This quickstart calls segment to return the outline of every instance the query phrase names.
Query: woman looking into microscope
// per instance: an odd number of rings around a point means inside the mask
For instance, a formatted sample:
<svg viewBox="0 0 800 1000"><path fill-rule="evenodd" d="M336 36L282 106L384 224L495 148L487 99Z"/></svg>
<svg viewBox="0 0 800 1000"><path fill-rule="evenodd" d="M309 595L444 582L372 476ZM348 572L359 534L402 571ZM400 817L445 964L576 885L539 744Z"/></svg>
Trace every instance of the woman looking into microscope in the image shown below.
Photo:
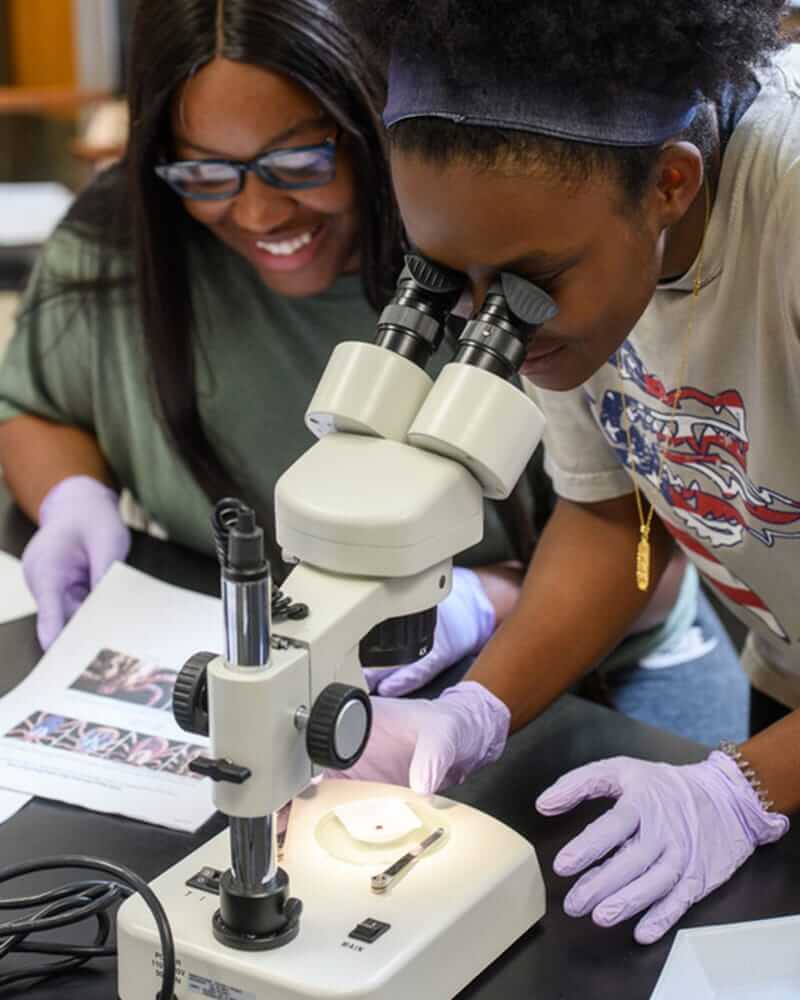
<svg viewBox="0 0 800 1000"><path fill-rule="evenodd" d="M593 797L619 800L558 854L555 870L578 879L565 898L565 911L607 927L637 916L636 940L655 942L696 902L728 879L756 849L780 838L800 808L800 464L797 459L800 413L800 47L781 48L782 0L684 0L608 3L597 0L498 0L340 0L385 52L391 66L386 110L395 190L410 240L432 261L465 274L476 307L499 272L511 271L546 290L559 309L536 333L523 370L548 421L545 443L559 503L543 534L515 608L461 684L421 707L397 703L380 707L390 733L378 732L357 769L385 759L390 734L405 732L406 773L420 792L458 779L499 754L510 728L523 726L587 671L641 612L676 543L700 569L711 587L750 631L743 658L764 721L775 721L739 748L730 738L700 763L680 768L623 757L593 763L563 777L536 802L550 816ZM485 722L479 738L465 713L447 708L468 704Z"/></svg>

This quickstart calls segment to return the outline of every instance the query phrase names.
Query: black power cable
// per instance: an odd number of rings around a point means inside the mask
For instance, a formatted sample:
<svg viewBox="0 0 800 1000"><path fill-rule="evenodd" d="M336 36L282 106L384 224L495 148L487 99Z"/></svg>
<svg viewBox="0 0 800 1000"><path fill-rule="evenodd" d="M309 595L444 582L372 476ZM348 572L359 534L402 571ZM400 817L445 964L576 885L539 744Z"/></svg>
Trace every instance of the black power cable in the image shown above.
<svg viewBox="0 0 800 1000"><path fill-rule="evenodd" d="M221 567L229 566L228 553L228 542L230 531L236 524L240 513L252 514L252 509L237 498L227 497L218 501L212 516L212 521L217 557ZM287 619L296 620L307 618L309 611L308 605L295 602L272 582L271 591L271 617L273 623L280 623Z"/></svg>
<svg viewBox="0 0 800 1000"><path fill-rule="evenodd" d="M124 866L82 855L63 855L0 868L0 884L32 873L63 868L86 869L111 875L116 881L79 881L32 896L0 900L0 910L41 908L31 915L0 923L0 959L13 952L63 957L61 961L39 963L21 970L0 975L0 990L25 980L47 980L71 972L94 958L114 956L117 952L116 945L107 943L112 929L109 909L135 892L139 894L152 912L160 939L162 960L161 989L154 1000L174 1000L175 954L172 932L165 912L156 895L144 880ZM93 943L85 945L29 940L31 935L78 923L91 918L97 920L97 930Z"/></svg>
<svg viewBox="0 0 800 1000"><path fill-rule="evenodd" d="M81 855L61 855L0 868L0 885L28 874L65 868L74 868L106 873L119 881L78 881L34 895L0 900L0 910L38 909L32 914L0 923L0 959L11 953L44 955L62 960L37 963L17 971L0 974L0 993L21 982L47 981L74 971L95 958L116 956L117 946L109 941L113 925L109 910L136 891L153 913L159 935L162 957L161 988L154 1000L174 1000L175 972L175 952L172 932L164 909L148 884L128 868L104 860ZM32 935L79 923L92 918L98 923L94 941L87 945L30 940ZM227 498L217 504L214 517L215 539L221 564L227 559L227 539L229 530L240 510L248 508L238 500ZM277 620L305 617L309 611L305 605L295 604L277 588L272 588L272 612Z"/></svg>

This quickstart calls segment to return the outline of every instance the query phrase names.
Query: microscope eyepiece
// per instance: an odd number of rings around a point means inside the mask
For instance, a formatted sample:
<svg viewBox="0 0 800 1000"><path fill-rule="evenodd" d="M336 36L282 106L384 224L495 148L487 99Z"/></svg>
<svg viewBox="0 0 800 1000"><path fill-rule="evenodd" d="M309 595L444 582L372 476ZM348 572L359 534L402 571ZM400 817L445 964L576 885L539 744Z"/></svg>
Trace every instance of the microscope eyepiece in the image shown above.
<svg viewBox="0 0 800 1000"><path fill-rule="evenodd" d="M436 265L418 254L408 254L405 258L405 266L399 278L394 296L379 318L376 344L401 355L424 369L433 353L437 350L443 337L445 320L458 299L467 280L459 273Z"/></svg>
<svg viewBox="0 0 800 1000"><path fill-rule="evenodd" d="M536 328L559 313L558 308L550 296L541 288L529 281L515 274L508 272L502 272L500 279L503 293L510 311L522 322Z"/></svg>
<svg viewBox="0 0 800 1000"><path fill-rule="evenodd" d="M482 368L505 379L510 379L517 373L525 358L531 338L538 327L558 313L558 307L548 294L530 282L514 274L503 272L498 280L492 284L478 313L463 327L454 361Z"/></svg>
<svg viewBox="0 0 800 1000"><path fill-rule="evenodd" d="M465 284L464 275L453 270L439 266L418 254L407 254L405 258L406 268L417 283L428 292L444 295L460 294Z"/></svg>
<svg viewBox="0 0 800 1000"><path fill-rule="evenodd" d="M513 273L503 271L490 288L478 313L466 323L460 336L454 361L483 369L509 380L517 373L527 353L530 338L541 325L558 313L558 306L543 289ZM424 369L441 342L449 315L468 282L464 274L436 265L420 254L408 254L393 297L380 316L376 344L402 356Z"/></svg>

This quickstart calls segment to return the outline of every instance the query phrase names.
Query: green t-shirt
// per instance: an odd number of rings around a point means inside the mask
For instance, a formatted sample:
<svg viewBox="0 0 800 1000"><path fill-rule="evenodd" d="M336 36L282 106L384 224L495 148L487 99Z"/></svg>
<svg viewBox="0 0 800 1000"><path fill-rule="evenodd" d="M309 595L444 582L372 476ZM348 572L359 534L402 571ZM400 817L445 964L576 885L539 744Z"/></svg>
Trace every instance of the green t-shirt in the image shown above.
<svg viewBox="0 0 800 1000"><path fill-rule="evenodd" d="M210 526L211 503L177 454L160 421L150 382L138 311L129 287L92 295L64 290L63 282L93 280L99 273L99 251L89 240L62 225L50 239L40 255L18 315L16 331L0 368L0 423L24 413L83 428L94 435L120 486L128 489L147 514L165 530L169 538L202 552L214 552ZM189 263L196 321L195 352L198 411L208 435L232 474L247 489L249 502L270 510L277 477L315 441L304 425L304 412L334 346L342 340L374 341L376 316L363 295L359 275L344 276L322 295L292 300L270 292L246 260L210 236L191 247ZM484 541L459 559L471 566L515 557L495 505L488 503ZM104 256L104 265L113 274L126 274L128 261ZM451 356L443 347L438 368Z"/></svg>

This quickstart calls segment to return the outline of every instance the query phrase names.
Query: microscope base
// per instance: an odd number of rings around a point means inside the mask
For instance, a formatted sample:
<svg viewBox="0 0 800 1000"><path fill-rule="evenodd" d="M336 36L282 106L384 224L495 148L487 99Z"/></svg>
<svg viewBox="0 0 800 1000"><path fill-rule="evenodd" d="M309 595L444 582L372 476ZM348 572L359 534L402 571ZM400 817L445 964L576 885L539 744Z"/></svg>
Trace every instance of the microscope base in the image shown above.
<svg viewBox="0 0 800 1000"><path fill-rule="evenodd" d="M229 949L215 940L211 923L219 902L215 894L187 886L187 881L205 867L224 871L230 862L228 833L219 835L154 881L153 887L166 910L175 938L178 967L175 1000L196 1000L203 997L230 1000L299 1000L333 998L352 1000L446 1000L453 997L537 921L545 912L544 886L535 852L528 842L501 823L472 808L440 797L422 797L396 786L340 780L314 785L293 803L281 866L289 873L291 894L304 901L299 934L289 945L272 951L248 952ZM158 939L150 912L137 895L125 902L118 914L119 1000L152 1000L160 987ZM396 844L353 846L332 810L346 803L398 797L417 814L424 826ZM373 893L369 881L439 825L447 834L382 894ZM355 937L350 934L366 921L370 922ZM362 938L378 931L371 943Z"/></svg>

